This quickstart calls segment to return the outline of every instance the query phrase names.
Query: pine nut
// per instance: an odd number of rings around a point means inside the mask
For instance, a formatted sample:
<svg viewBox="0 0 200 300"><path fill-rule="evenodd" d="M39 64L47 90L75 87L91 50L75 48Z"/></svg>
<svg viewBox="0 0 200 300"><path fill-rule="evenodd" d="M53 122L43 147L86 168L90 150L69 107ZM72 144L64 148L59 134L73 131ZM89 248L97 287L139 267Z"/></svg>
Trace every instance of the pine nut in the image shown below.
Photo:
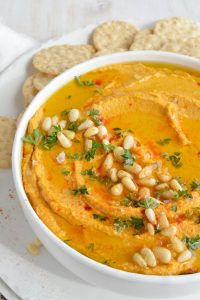
<svg viewBox="0 0 200 300"><path fill-rule="evenodd" d="M113 164L113 157L112 153L111 153L107 154L107 155L103 163L103 166L104 170L108 171L108 170L112 168Z"/></svg>
<svg viewBox="0 0 200 300"><path fill-rule="evenodd" d="M85 121L81 123L78 127L79 132L80 131L82 130L86 130L95 124L94 123L92 120L85 120Z"/></svg>
<svg viewBox="0 0 200 300"><path fill-rule="evenodd" d="M170 181L170 185L173 190L178 191L180 190L181 192L183 189L181 185L178 181L179 180L173 179Z"/></svg>
<svg viewBox="0 0 200 300"><path fill-rule="evenodd" d="M140 198L142 199L143 198L151 196L150 195L150 189L146 187L142 187L140 188L138 193Z"/></svg>
<svg viewBox="0 0 200 300"><path fill-rule="evenodd" d="M157 173L158 179L162 182L167 182L171 180L171 175L167 173L166 174L164 173Z"/></svg>
<svg viewBox="0 0 200 300"><path fill-rule="evenodd" d="M122 160L124 160L122 156L124 153L124 149L123 148L118 146L119 147L116 147L113 151L114 157L115 157L117 161L122 162L124 161Z"/></svg>
<svg viewBox="0 0 200 300"><path fill-rule="evenodd" d="M71 109L68 114L68 118L70 122L74 122L77 121L80 115L80 113L78 109Z"/></svg>
<svg viewBox="0 0 200 300"><path fill-rule="evenodd" d="M143 255L141 255L138 253L134 253L133 258L132 256L133 261L139 265L140 267L145 268L147 267L147 263L146 262L142 256Z"/></svg>
<svg viewBox="0 0 200 300"><path fill-rule="evenodd" d="M93 126L89 128L85 131L84 136L84 137L89 138L97 134L99 130L98 129L97 127Z"/></svg>
<svg viewBox="0 0 200 300"><path fill-rule="evenodd" d="M45 117L42 123L42 129L45 131L51 130L50 129L52 125L52 121L50 117Z"/></svg>
<svg viewBox="0 0 200 300"><path fill-rule="evenodd" d="M154 225L158 224L157 223L154 211L152 208L149 208L145 209L145 214L149 222L153 224Z"/></svg>
<svg viewBox="0 0 200 300"><path fill-rule="evenodd" d="M151 223L147 223L147 230L150 235L154 235L155 234L155 230L153 225Z"/></svg>
<svg viewBox="0 0 200 300"><path fill-rule="evenodd" d="M71 140L74 139L75 135L75 132L70 130L64 130L62 131L65 136Z"/></svg>
<svg viewBox="0 0 200 300"><path fill-rule="evenodd" d="M159 191L162 190L170 188L168 187L170 186L166 183L161 183L159 184L154 188Z"/></svg>
<svg viewBox="0 0 200 300"><path fill-rule="evenodd" d="M172 256L170 250L166 249L168 248L160 247L155 247L154 249L153 247L153 252L156 258L161 262L165 264L168 264L171 260Z"/></svg>
<svg viewBox="0 0 200 300"><path fill-rule="evenodd" d="M61 128L64 129L66 127L67 121L66 120L62 120L58 122L58 126L59 124Z"/></svg>
<svg viewBox="0 0 200 300"><path fill-rule="evenodd" d="M107 128L103 125L101 125L97 127L99 131L98 133L98 137L101 139L105 139L106 138L108 133Z"/></svg>
<svg viewBox="0 0 200 300"><path fill-rule="evenodd" d="M133 178L133 176L129 173L123 170L119 170L118 172L118 176L120 179L124 177L128 177Z"/></svg>
<svg viewBox="0 0 200 300"><path fill-rule="evenodd" d="M138 179L137 182L139 185L144 185L142 186L150 187L155 186L157 182L155 178L145 178L141 179Z"/></svg>
<svg viewBox="0 0 200 300"><path fill-rule="evenodd" d="M60 164L64 163L65 162L65 158L66 158L65 152L60 152L56 157L56 161Z"/></svg>
<svg viewBox="0 0 200 300"><path fill-rule="evenodd" d="M122 194L123 190L123 185L120 183L116 183L118 184L113 185L110 191L112 192L110 193L114 196L120 196Z"/></svg>
<svg viewBox="0 0 200 300"><path fill-rule="evenodd" d="M146 262L148 266L153 267L155 267L157 264L155 256L151 249L150 249L146 247L142 249L141 250L140 252L142 256Z"/></svg>
<svg viewBox="0 0 200 300"><path fill-rule="evenodd" d="M109 171L109 175L112 181L113 182L117 182L118 181L117 170L116 168L111 168Z"/></svg>
<svg viewBox="0 0 200 300"><path fill-rule="evenodd" d="M177 197L177 192L176 192L172 190L165 190L167 191L163 191L161 195L163 197L161 198L170 199L176 199Z"/></svg>
<svg viewBox="0 0 200 300"><path fill-rule="evenodd" d="M160 213L158 217L159 228L160 227L162 229L168 228L169 226L169 222L165 212L164 211Z"/></svg>
<svg viewBox="0 0 200 300"><path fill-rule="evenodd" d="M161 232L162 235L164 236L168 236L169 237L173 236L177 233L177 229L176 226L172 225L171 224L168 228L164 228Z"/></svg>
<svg viewBox="0 0 200 300"><path fill-rule="evenodd" d="M184 243L178 238L176 236L172 236L174 237L171 237L172 246L174 250L178 253L180 253L184 251L184 247L185 247Z"/></svg>
<svg viewBox="0 0 200 300"><path fill-rule="evenodd" d="M59 119L57 115L53 116L51 119L52 121L52 125L55 125L53 126L57 125L57 124L59 120Z"/></svg>
<svg viewBox="0 0 200 300"><path fill-rule="evenodd" d="M109 140L105 139L103 139L102 142L103 145L109 145L110 144Z"/></svg>
<svg viewBox="0 0 200 300"><path fill-rule="evenodd" d="M152 175L153 167L154 166L145 166L141 171L138 176L138 178L142 179L143 178L148 177Z"/></svg>
<svg viewBox="0 0 200 300"><path fill-rule="evenodd" d="M123 177L121 180L121 181L125 188L129 190L130 192L134 192L138 190L138 189L137 185L133 182L131 178L126 176L127 177Z"/></svg>
<svg viewBox="0 0 200 300"><path fill-rule="evenodd" d="M72 144L71 140L66 137L63 133L59 132L58 131L57 137L59 142L62 147L67 148L71 147L72 145Z"/></svg>
<svg viewBox="0 0 200 300"><path fill-rule="evenodd" d="M134 145L134 140L133 136L129 135L128 135L124 138L123 145L124 149L128 149L128 150L132 148Z"/></svg>
<svg viewBox="0 0 200 300"><path fill-rule="evenodd" d="M189 251L188 249L184 251L178 256L177 261L181 263L184 262L189 261L187 260L191 259L192 255L191 251Z"/></svg>
<svg viewBox="0 0 200 300"><path fill-rule="evenodd" d="M92 147L92 140L88 139L85 139L85 150L87 151L91 149Z"/></svg>
<svg viewBox="0 0 200 300"><path fill-rule="evenodd" d="M142 167L138 164L135 162L134 162L133 166L129 165L125 165L124 168L125 170L129 172L137 175L142 169Z"/></svg>

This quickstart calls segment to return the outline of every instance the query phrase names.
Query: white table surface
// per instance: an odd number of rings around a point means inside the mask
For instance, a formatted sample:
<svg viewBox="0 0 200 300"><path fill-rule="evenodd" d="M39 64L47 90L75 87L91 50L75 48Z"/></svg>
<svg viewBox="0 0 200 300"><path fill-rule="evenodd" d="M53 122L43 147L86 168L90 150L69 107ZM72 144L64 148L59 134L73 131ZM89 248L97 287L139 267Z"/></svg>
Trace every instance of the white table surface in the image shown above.
<svg viewBox="0 0 200 300"><path fill-rule="evenodd" d="M38 40L42 41L65 34L78 28L83 27L91 23L100 23L112 19L127 19L139 26L144 23L148 24L158 19L175 15L184 16L192 19L192 20L200 22L200 0L0 0L0 20L2 19L5 24L15 30L28 35ZM2 42L4 41L0 41L0 47Z"/></svg>
<svg viewBox="0 0 200 300"><path fill-rule="evenodd" d="M174 15L180 15L191 18L196 21L200 21L200 0L0 0L0 17L2 17L7 25L16 30L29 35L40 40L45 40L72 31L77 28L85 26L91 23L100 22L112 19L129 19L139 25L144 23L148 23L160 18L163 18Z"/></svg>

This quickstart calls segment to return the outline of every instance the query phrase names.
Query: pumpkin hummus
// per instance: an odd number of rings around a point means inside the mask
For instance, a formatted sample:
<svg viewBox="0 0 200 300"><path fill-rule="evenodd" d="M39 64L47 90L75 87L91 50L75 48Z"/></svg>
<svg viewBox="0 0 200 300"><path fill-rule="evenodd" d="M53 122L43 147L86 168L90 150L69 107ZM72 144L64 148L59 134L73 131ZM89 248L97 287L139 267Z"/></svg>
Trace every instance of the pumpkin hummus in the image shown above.
<svg viewBox="0 0 200 300"><path fill-rule="evenodd" d="M129 63L103 67L76 78L58 91L37 111L30 121L24 141L22 167L23 185L33 208L48 228L64 242L85 255L97 261L125 271L145 274L172 275L200 272L200 253L198 249L200 241L200 174L199 168L200 158L200 74L172 65L141 63Z"/></svg>

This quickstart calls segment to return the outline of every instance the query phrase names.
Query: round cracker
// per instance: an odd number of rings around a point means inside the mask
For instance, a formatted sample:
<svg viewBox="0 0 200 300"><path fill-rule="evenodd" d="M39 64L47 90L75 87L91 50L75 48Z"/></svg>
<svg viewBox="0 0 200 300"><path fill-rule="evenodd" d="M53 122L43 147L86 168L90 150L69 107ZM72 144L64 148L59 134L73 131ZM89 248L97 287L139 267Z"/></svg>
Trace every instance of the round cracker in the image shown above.
<svg viewBox="0 0 200 300"><path fill-rule="evenodd" d="M41 73L40 72L36 74L35 75L33 79L33 84L35 88L39 91L43 89L51 80L55 78L55 76L49 74Z"/></svg>
<svg viewBox="0 0 200 300"><path fill-rule="evenodd" d="M134 41L131 46L129 50L159 50L166 40L166 38L159 35L155 35L152 30L142 30L142 31L138 33L135 37Z"/></svg>
<svg viewBox="0 0 200 300"><path fill-rule="evenodd" d="M112 49L123 48L128 49L132 43L135 35L138 31L138 29L133 25L127 22L123 21L119 21L115 20L117 21L112 21L104 23L98 26L94 31L92 35L92 40L94 45L97 50L107 49L111 48Z"/></svg>
<svg viewBox="0 0 200 300"><path fill-rule="evenodd" d="M32 75L26 79L23 85L22 89L22 93L24 97L24 107L27 107L30 103L37 93L38 92L36 88L35 88L33 84L33 80L35 75Z"/></svg>
<svg viewBox="0 0 200 300"><path fill-rule="evenodd" d="M99 51L96 52L94 56L95 57L101 56L109 54L113 54L114 53L127 51L127 49L123 48L118 48L116 49L103 49Z"/></svg>
<svg viewBox="0 0 200 300"><path fill-rule="evenodd" d="M16 118L12 117L4 116L0 116L0 168L7 168L11 167L11 163L12 147L13 142L16 128Z"/></svg>
<svg viewBox="0 0 200 300"><path fill-rule="evenodd" d="M78 64L91 58L95 52L93 46L89 45L57 45L59 46L54 46L49 48L43 49L33 57L33 64L35 68L41 72L53 75L57 75L74 66Z"/></svg>
<svg viewBox="0 0 200 300"><path fill-rule="evenodd" d="M166 51L179 53L182 54L196 57L200 58L200 47L199 49L200 42L200 36L191 38L184 40L180 39L175 41L176 40L169 40L162 46L160 50Z"/></svg>
<svg viewBox="0 0 200 300"><path fill-rule="evenodd" d="M158 21L155 26L154 31L155 34L163 36L174 39L181 38L185 39L189 37L195 37L200 35L200 27L196 24L189 20L183 17L172 17L170 18Z"/></svg>

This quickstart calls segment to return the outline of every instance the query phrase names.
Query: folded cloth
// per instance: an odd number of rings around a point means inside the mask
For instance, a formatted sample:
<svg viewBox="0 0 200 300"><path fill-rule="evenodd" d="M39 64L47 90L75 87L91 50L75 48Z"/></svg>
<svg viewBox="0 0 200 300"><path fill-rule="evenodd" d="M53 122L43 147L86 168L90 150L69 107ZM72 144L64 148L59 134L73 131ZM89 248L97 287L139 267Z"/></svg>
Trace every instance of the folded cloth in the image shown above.
<svg viewBox="0 0 200 300"><path fill-rule="evenodd" d="M18 57L38 44L34 39L27 36L23 34L16 32L5 25L3 24L1 18L0 20L0 72L2 71Z"/></svg>

